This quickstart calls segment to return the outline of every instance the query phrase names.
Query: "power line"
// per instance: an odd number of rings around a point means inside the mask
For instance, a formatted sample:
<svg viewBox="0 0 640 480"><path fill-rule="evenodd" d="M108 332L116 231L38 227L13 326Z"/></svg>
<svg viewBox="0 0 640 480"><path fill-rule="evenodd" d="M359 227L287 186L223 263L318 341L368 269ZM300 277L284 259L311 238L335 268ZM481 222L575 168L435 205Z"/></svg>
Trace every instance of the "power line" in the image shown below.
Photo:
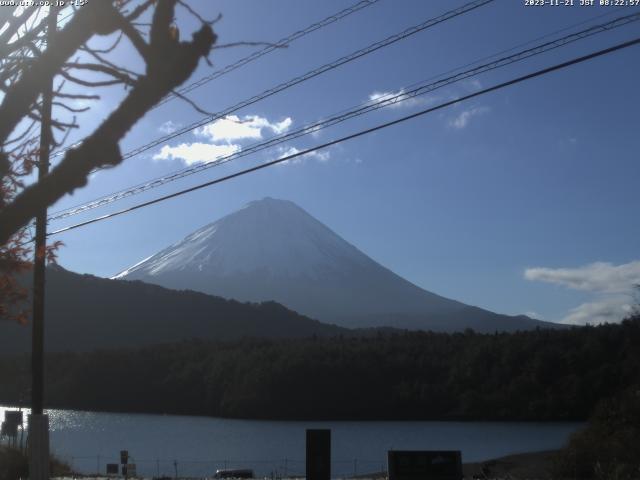
<svg viewBox="0 0 640 480"><path fill-rule="evenodd" d="M258 102L299 84L388 46L422 31L490 3L495 0L475 0L471 2L414 26L353 52L334 61L323 65L285 82L279 84L240 102L222 111L206 117L170 134L157 138L126 153L121 157L125 160L161 144L192 131L214 121L224 118L243 108ZM58 151L60 155L72 147ZM103 169L98 167L94 172Z"/></svg>
<svg viewBox="0 0 640 480"><path fill-rule="evenodd" d="M205 170L315 132L382 108L420 96L456 82L547 52L585 38L640 20L640 12L617 18L607 23L593 26L581 31L533 47L479 66L458 73L431 83L425 83L435 77L413 85L410 90L400 89L399 93L387 95L377 101L364 103L350 110L346 110L317 122L306 125L297 130L249 146L238 152L224 156L209 163L204 163L183 169L73 207L54 213L49 217L49 221L60 220L152 189ZM460 70L461 67L441 75Z"/></svg>
<svg viewBox="0 0 640 480"><path fill-rule="evenodd" d="M275 86L236 104L223 111L209 116L197 122L191 124L169 135L161 137L124 154L122 158L126 159L143 152L160 144L201 127L213 121L224 118L242 108L246 107L296 85L339 67L411 36L415 34L492 2L495 0L475 0L462 6L435 17L374 43L331 62L316 68L306 73Z"/></svg>
<svg viewBox="0 0 640 480"><path fill-rule="evenodd" d="M178 94L183 95L202 86L247 64L252 62L273 51L287 46L291 43L315 31L325 27L365 8L371 6L381 0L361 0L355 4L291 34L279 40L275 43L271 44L244 57L188 85L177 90ZM168 102L177 97L174 93L170 93L162 99L159 103L152 107L152 110ZM60 149L53 154L54 158L79 145L82 141L73 144L65 148ZM71 16L71 14L61 20L63 20Z"/></svg>
<svg viewBox="0 0 640 480"><path fill-rule="evenodd" d="M242 58L237 61L207 75L192 83L177 90L178 94L185 94L190 92L257 59L276 50L287 46L291 43L313 32L374 4L381 0L363 0L349 7L329 16L318 22L314 23L303 29L295 32L281 39L274 43L254 52L247 56ZM155 108L177 97L173 94L169 94L154 107Z"/></svg>
<svg viewBox="0 0 640 480"><path fill-rule="evenodd" d="M201 189L239 177L277 164L283 163L306 154L366 135L407 121L464 101L526 81L577 64L636 45L640 43L640 36L632 40L551 66L534 72L478 91L456 99L414 113L331 141L293 154L289 155L201 184L111 213L82 222L51 232L49 237L117 216Z"/></svg>

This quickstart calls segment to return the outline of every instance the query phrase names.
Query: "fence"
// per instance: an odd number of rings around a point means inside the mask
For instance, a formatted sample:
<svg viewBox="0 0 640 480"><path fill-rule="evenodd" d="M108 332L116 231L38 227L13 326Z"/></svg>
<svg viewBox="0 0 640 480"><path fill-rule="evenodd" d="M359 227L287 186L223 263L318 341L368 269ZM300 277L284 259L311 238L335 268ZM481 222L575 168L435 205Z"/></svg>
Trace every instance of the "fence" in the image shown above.
<svg viewBox="0 0 640 480"><path fill-rule="evenodd" d="M130 454L129 463L135 463L138 477L198 478L212 477L218 469L225 469L248 468L253 470L256 477L263 477L275 479L288 478L297 478L305 476L305 460L284 458L280 459L169 459L165 458L147 459L139 459ZM382 472L386 472L386 459L332 459L332 477L347 478ZM77 473L89 475L97 474L105 475L107 463L120 463L120 458L97 455L62 457Z"/></svg>

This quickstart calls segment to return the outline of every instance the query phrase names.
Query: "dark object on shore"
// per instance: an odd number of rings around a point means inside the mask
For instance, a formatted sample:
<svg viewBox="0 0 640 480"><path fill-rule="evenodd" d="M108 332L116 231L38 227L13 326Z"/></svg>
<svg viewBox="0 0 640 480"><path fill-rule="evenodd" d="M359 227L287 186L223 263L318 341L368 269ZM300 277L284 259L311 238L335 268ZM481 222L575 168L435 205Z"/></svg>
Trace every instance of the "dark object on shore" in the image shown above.
<svg viewBox="0 0 640 480"><path fill-rule="evenodd" d="M254 474L253 470L249 469L220 469L216 471L215 478L219 479L242 478L254 478Z"/></svg>
<svg viewBox="0 0 640 480"><path fill-rule="evenodd" d="M461 451L388 451L388 464L389 480L420 480L424 479L441 480L461 480L463 477L462 468Z"/></svg>
<svg viewBox="0 0 640 480"><path fill-rule="evenodd" d="M307 480L329 480L331 477L331 429L306 429L306 476Z"/></svg>
<svg viewBox="0 0 640 480"><path fill-rule="evenodd" d="M554 459L559 451L546 451L518 454L477 462L463 464L462 468L463 474L465 479L480 479L485 480L489 478L534 479L542 480L551 478L552 468ZM358 479L367 479L386 480L388 477L387 472L382 471L373 473L365 473L352 477Z"/></svg>

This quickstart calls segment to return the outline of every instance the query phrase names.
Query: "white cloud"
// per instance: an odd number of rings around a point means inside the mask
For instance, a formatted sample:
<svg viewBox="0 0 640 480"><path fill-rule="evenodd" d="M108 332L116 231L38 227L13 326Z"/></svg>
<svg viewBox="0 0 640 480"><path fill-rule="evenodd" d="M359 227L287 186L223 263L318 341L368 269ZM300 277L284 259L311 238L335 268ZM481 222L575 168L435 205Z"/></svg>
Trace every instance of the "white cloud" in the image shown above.
<svg viewBox="0 0 640 480"><path fill-rule="evenodd" d="M449 123L450 126L457 129L461 129L465 128L473 117L489 112L490 109L487 107L476 107L469 109L465 110L452 120Z"/></svg>
<svg viewBox="0 0 640 480"><path fill-rule="evenodd" d="M541 320L543 319L543 316L538 313L534 311L528 311L523 314L524 315L534 319Z"/></svg>
<svg viewBox="0 0 640 480"><path fill-rule="evenodd" d="M572 289L601 293L627 293L633 291L633 284L640 284L640 261L635 261L617 266L607 262L597 262L582 267L574 268L529 268L525 270L525 279L541 281L565 286Z"/></svg>
<svg viewBox="0 0 640 480"><path fill-rule="evenodd" d="M292 124L292 120L289 116L280 122L269 122L266 118L255 115L248 115L242 118L234 115L230 115L222 119L217 120L196 130L196 135L205 137L212 141L230 141L244 139L261 139L263 136L263 130L268 129L277 134L286 133Z"/></svg>
<svg viewBox="0 0 640 480"><path fill-rule="evenodd" d="M326 150L324 151L314 151L301 155L290 160L287 160L280 163L281 165L301 163L305 158L314 159L321 162L327 162L331 157L331 152ZM282 158L299 153L301 150L295 147L284 148L282 147L278 149L280 154L278 158Z"/></svg>
<svg viewBox="0 0 640 480"><path fill-rule="evenodd" d="M633 311L632 300L635 285L640 284L640 261L633 261L625 264L616 265L606 262L598 262L575 268L529 268L525 270L524 275L526 279L534 281L541 281L563 286L575 290L590 292L596 296L594 300L583 304L571 310L567 316L563 319L563 323L574 324L595 324L605 322L619 322Z"/></svg>
<svg viewBox="0 0 640 480"><path fill-rule="evenodd" d="M218 120L195 130L194 134L199 137L203 137L208 141L188 143L183 143L176 146L165 145L152 158L156 160L180 160L189 165L197 163L209 163L238 152L242 150L242 145L231 142L246 139L261 139L265 128L277 134L285 133L293 123L290 116L279 122L270 122L265 118L255 115L248 115L241 118L234 115ZM159 127L169 133L175 131L180 125L168 120Z"/></svg>
<svg viewBox="0 0 640 480"><path fill-rule="evenodd" d="M289 130L289 129L292 124L292 120L289 116L283 120L283 121L275 123L269 124L268 127L273 130L275 134L280 134L284 133Z"/></svg>
<svg viewBox="0 0 640 480"><path fill-rule="evenodd" d="M412 97L408 94L406 94L404 88L396 92L383 92L375 91L369 95L369 100L372 102L377 102L381 101L384 102L386 107L393 108L408 108L414 106L428 103L434 101L434 98Z"/></svg>
<svg viewBox="0 0 640 480"><path fill-rule="evenodd" d="M152 157L156 160L181 160L188 165L202 162L207 163L213 162L220 158L237 152L241 150L240 145L230 144L221 145L195 142L189 144L185 143L172 147L168 145L163 146L159 153Z"/></svg>
<svg viewBox="0 0 640 480"><path fill-rule="evenodd" d="M632 313L633 308L629 301L629 297L617 296L606 296L595 301L582 304L571 310L569 314L564 318L562 322L567 324L578 325L608 323L617 323Z"/></svg>
<svg viewBox="0 0 640 480"><path fill-rule="evenodd" d="M181 124L168 120L158 127L158 131L161 133L165 134L169 134L174 133L177 129L181 127Z"/></svg>

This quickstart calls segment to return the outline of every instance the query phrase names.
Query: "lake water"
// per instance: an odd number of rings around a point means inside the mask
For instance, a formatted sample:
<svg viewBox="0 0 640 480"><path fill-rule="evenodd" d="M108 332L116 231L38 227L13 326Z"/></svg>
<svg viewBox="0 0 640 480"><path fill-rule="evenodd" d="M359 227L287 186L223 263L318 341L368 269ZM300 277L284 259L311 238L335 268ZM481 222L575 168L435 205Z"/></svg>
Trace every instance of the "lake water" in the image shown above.
<svg viewBox="0 0 640 480"><path fill-rule="evenodd" d="M384 470L388 449L461 449L464 462L477 461L515 453L553 449L563 445L571 433L581 427L579 423L461 422L383 422L371 421L337 422L263 421L165 415L99 413L50 409L51 450L79 471L85 473L104 472L106 463L119 463L119 450L127 449L137 465L138 474L147 476L166 475L173 477L177 466L178 476L201 477L211 475L218 468L253 468L257 475L292 475L304 473L305 443L305 428L330 428L332 432L332 472L335 478ZM4 418L5 406L0 406L0 419Z"/></svg>

